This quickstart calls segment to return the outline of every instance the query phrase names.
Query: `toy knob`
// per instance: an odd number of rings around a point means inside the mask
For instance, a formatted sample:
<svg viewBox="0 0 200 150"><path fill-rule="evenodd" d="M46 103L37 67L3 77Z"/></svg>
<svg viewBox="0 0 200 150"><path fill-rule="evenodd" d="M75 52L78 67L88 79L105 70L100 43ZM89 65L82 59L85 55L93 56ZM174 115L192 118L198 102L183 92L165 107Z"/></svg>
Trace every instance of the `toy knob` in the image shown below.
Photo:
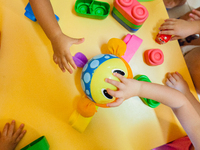
<svg viewBox="0 0 200 150"><path fill-rule="evenodd" d="M139 19L143 19L147 16L147 12L146 8L142 5L139 4L139 5L134 6L132 10L132 14L135 18Z"/></svg>
<svg viewBox="0 0 200 150"><path fill-rule="evenodd" d="M155 63L158 63L156 62L162 61L162 57L163 55L161 51L159 50L155 50L151 52L150 55L150 60Z"/></svg>
<svg viewBox="0 0 200 150"><path fill-rule="evenodd" d="M130 6L133 2L133 0L119 0L119 2L122 6L126 7Z"/></svg>
<svg viewBox="0 0 200 150"><path fill-rule="evenodd" d="M122 40L127 44L129 42L132 36L131 34L127 34L125 38Z"/></svg>
<svg viewBox="0 0 200 150"><path fill-rule="evenodd" d="M153 66L158 65L159 65L163 63L164 59L164 56L161 50L159 49L153 49L145 51L144 56L147 64L150 65L155 65Z"/></svg>
<svg viewBox="0 0 200 150"><path fill-rule="evenodd" d="M86 14L87 14L88 10L88 6L84 4L80 5L78 7L79 12Z"/></svg>

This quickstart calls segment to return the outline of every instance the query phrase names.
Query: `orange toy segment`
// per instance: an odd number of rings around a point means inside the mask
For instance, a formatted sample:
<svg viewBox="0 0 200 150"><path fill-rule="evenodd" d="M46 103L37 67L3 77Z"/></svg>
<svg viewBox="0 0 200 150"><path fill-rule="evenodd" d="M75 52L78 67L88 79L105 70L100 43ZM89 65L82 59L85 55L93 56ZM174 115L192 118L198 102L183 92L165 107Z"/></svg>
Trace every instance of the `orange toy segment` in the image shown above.
<svg viewBox="0 0 200 150"><path fill-rule="evenodd" d="M88 99L89 98L84 97L83 98L79 100L77 107L77 109L78 113L79 113L84 117L92 117L95 113L96 112L97 112L95 105L95 103Z"/></svg>

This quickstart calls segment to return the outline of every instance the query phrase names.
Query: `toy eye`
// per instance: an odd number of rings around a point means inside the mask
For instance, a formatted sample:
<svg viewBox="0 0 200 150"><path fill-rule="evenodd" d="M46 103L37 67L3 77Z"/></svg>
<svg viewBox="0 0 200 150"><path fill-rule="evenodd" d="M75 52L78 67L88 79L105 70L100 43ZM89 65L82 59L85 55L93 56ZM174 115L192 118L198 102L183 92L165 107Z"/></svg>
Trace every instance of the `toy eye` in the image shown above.
<svg viewBox="0 0 200 150"><path fill-rule="evenodd" d="M111 71L114 73L117 73L123 76L125 76L125 72L122 70L119 69L115 69Z"/></svg>
<svg viewBox="0 0 200 150"><path fill-rule="evenodd" d="M114 97L110 95L109 95L106 89L102 89L102 92L105 97L109 99L112 99Z"/></svg>

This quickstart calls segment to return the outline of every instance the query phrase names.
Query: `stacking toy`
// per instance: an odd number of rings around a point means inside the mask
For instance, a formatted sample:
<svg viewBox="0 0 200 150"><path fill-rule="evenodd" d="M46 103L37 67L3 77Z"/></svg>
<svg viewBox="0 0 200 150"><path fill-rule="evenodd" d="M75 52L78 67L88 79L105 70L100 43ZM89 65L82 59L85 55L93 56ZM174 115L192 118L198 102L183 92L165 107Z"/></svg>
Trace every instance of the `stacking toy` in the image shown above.
<svg viewBox="0 0 200 150"><path fill-rule="evenodd" d="M146 50L144 53L145 62L149 65L152 66L161 65L164 61L164 57L163 52L159 49L149 49L151 50Z"/></svg>
<svg viewBox="0 0 200 150"><path fill-rule="evenodd" d="M91 18L96 19L105 19L108 15L110 11L110 5L108 3L104 2L97 1L93 0L76 0L74 9L75 9L76 14L79 16Z"/></svg>
<svg viewBox="0 0 200 150"><path fill-rule="evenodd" d="M50 147L48 142L46 138L44 137L46 136L41 136L41 137L37 139L20 150L49 150L49 146Z"/></svg>
<svg viewBox="0 0 200 150"><path fill-rule="evenodd" d="M155 108L160 105L160 103L156 101L151 99L145 98L140 97L141 100L148 106L152 108ZM138 75L133 78L139 81L143 81L152 83L151 82L150 79L145 75Z"/></svg>
<svg viewBox="0 0 200 150"><path fill-rule="evenodd" d="M171 38L172 35L160 34L158 33L155 40L158 44L164 44L168 42Z"/></svg>
<svg viewBox="0 0 200 150"><path fill-rule="evenodd" d="M114 6L112 12L112 16L122 25L129 31L132 32L136 32L143 24L147 18L148 17L148 13L147 9L136 0L115 0L114 2Z"/></svg>
<svg viewBox="0 0 200 150"><path fill-rule="evenodd" d="M31 20L35 22L37 21L37 20L32 10L30 3L29 2L25 8L25 12L24 15ZM57 21L59 21L59 18L56 14L55 16Z"/></svg>

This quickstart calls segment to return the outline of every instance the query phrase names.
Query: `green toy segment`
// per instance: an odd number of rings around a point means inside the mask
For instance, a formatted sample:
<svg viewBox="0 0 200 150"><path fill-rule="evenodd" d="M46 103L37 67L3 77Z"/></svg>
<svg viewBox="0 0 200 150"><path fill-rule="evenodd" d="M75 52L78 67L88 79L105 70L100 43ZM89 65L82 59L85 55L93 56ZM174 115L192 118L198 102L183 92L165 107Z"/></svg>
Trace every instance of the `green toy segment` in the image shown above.
<svg viewBox="0 0 200 150"><path fill-rule="evenodd" d="M20 150L49 150L49 146L50 147L48 142L46 138L44 137L46 136L41 136L41 137L37 139Z"/></svg>
<svg viewBox="0 0 200 150"><path fill-rule="evenodd" d="M74 8L78 16L86 17L96 19L105 19L108 15L110 11L110 5L108 3L104 2L97 1L91 0L76 0L75 6Z"/></svg>
<svg viewBox="0 0 200 150"><path fill-rule="evenodd" d="M113 13L119 18L127 25L131 28L135 29L139 29L142 25L136 25L127 20L114 6L113 9Z"/></svg>
<svg viewBox="0 0 200 150"><path fill-rule="evenodd" d="M147 105L152 108L155 108L160 105L160 103L156 101L151 99L145 98L140 97L141 100ZM133 78L139 81L143 81L152 83L151 82L150 79L145 75L138 75Z"/></svg>

